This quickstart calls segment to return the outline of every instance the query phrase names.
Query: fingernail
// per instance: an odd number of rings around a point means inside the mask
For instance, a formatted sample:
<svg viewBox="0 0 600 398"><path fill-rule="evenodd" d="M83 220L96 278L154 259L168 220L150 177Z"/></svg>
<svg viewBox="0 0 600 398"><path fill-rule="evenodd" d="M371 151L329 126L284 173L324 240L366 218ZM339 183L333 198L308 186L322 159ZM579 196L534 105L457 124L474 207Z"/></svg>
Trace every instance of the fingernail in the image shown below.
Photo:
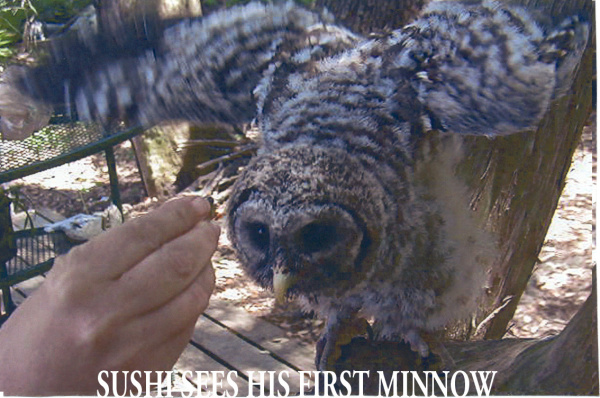
<svg viewBox="0 0 600 398"><path fill-rule="evenodd" d="M209 203L210 211L209 217L210 219L214 219L216 214L216 207L217 207L213 198L209 196L207 196L203 198Z"/></svg>
<svg viewBox="0 0 600 398"><path fill-rule="evenodd" d="M205 198L201 197L195 197L192 202L193 206L201 213L207 213L207 215L210 215L211 207L211 205Z"/></svg>

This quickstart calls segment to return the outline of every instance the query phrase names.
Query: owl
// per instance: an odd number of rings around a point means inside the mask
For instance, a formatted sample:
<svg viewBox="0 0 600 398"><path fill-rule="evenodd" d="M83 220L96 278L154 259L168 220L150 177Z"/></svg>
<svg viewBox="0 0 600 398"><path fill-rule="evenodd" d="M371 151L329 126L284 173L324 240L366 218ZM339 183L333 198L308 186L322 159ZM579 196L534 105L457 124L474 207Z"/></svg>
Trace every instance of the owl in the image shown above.
<svg viewBox="0 0 600 398"><path fill-rule="evenodd" d="M277 297L295 298L306 308L327 319L324 334L318 346L317 368L329 369L344 331L368 320L378 339L403 340L424 357L430 348L424 336L472 313L485 287L488 266L496 255L496 238L469 206L466 184L455 173L456 164L464 156L460 138L466 135L501 136L535 127L552 101L570 85L587 41L589 26L580 15L568 16L556 23L538 24L529 11L493 0L461 2L432 2L415 21L398 30L365 38L337 25L326 15L319 15L288 2L272 4L251 3L215 13L203 18L172 21L162 24L139 24L76 34L54 40L46 57L33 67L10 70L0 88L0 126L5 137L24 136L40 125L52 109L74 114L79 118L109 125L116 120L148 127L163 121L181 119L197 122L255 123L261 133L259 152L238 178L228 203L227 218L228 234L246 271L261 285L273 289ZM431 148L426 138L433 129L445 138L443 147Z"/></svg>

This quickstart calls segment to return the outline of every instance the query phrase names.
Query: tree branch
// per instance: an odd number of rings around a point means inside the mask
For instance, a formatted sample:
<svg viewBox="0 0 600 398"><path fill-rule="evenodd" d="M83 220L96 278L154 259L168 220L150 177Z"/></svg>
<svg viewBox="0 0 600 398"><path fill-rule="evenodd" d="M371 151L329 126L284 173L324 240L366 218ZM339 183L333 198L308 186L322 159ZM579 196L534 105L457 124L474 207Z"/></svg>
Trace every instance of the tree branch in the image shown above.
<svg viewBox="0 0 600 398"><path fill-rule="evenodd" d="M496 394L543 395L598 395L598 348L597 341L596 284L594 275L593 289L588 299L559 335L544 339L509 339L467 342L444 342L445 348L454 361L454 367L450 371L448 378L458 371L497 371L491 392ZM410 371L443 370L437 362L424 363L405 343L377 341L368 341L363 338L358 338L342 348L342 356L335 369L338 376L345 370L355 371L370 370L370 377L365 382L362 392L367 395L380 395L380 387L377 372L383 371L388 381L392 378L394 371ZM353 392L358 392L358 378L353 379ZM404 386L400 383L398 389L402 392ZM462 391L462 384L458 390Z"/></svg>

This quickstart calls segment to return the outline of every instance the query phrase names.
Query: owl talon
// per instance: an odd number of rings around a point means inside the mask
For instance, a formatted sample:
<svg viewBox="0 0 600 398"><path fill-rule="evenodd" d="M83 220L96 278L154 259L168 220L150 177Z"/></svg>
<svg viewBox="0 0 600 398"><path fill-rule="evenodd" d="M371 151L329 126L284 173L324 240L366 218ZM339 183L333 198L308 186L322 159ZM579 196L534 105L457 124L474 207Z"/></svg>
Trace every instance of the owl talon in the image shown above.
<svg viewBox="0 0 600 398"><path fill-rule="evenodd" d="M341 356L342 352L342 347L349 344L355 336L367 336L369 340L373 340L373 332L370 324L363 318L351 318L351 319L343 321L334 326L324 333L317 343L316 349L315 366L320 371L334 370L335 365Z"/></svg>
<svg viewBox="0 0 600 398"><path fill-rule="evenodd" d="M329 357L329 352L332 350L328 348L327 341L328 343L327 333L325 333L318 341L316 345L316 349L315 364L316 369L320 371L325 370L326 366L327 360L325 359L323 364L321 363L323 359ZM325 351L327 347L327 352Z"/></svg>
<svg viewBox="0 0 600 398"><path fill-rule="evenodd" d="M443 344L433 335L424 332L420 333L416 330L411 330L402 337L410 346L412 351L418 353L422 362L428 364L427 367L430 370L450 370L455 368L455 362Z"/></svg>
<svg viewBox="0 0 600 398"><path fill-rule="evenodd" d="M429 355L429 346L421 336L416 330L411 330L403 336L403 339L409 344L412 351L417 353L423 358L427 358Z"/></svg>

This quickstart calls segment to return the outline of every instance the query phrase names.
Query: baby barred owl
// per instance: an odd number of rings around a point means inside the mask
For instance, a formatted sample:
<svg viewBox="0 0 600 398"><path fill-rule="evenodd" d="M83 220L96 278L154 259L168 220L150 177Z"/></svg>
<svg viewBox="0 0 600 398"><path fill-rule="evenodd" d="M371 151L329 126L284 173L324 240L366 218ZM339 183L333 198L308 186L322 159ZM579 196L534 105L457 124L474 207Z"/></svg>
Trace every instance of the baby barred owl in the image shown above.
<svg viewBox="0 0 600 398"><path fill-rule="evenodd" d="M469 208L465 185L453 173L461 154L460 138L432 160L420 150L426 131L437 130L452 135L503 135L535 127L553 99L569 86L588 38L588 25L577 16L568 16L553 27L538 25L526 10L487 0L465 2L432 2L416 21L401 29L371 37L362 37L292 3L274 4L251 3L197 19L170 21L153 30L134 30L131 38L114 39L108 30L55 41L47 57L34 67L10 71L0 91L1 128L6 136L23 136L42 123L45 112L57 106L82 118L109 124L116 119L148 127L167 120L240 123L254 120L262 134L260 150L238 179L228 206L228 233L247 272L265 287L273 287L277 296L297 297L304 305L328 319L317 362L318 368L326 368L338 335L352 319L372 319L379 339L403 339L425 356L429 347L420 337L472 312L486 282L486 268L495 254L495 240Z"/></svg>

